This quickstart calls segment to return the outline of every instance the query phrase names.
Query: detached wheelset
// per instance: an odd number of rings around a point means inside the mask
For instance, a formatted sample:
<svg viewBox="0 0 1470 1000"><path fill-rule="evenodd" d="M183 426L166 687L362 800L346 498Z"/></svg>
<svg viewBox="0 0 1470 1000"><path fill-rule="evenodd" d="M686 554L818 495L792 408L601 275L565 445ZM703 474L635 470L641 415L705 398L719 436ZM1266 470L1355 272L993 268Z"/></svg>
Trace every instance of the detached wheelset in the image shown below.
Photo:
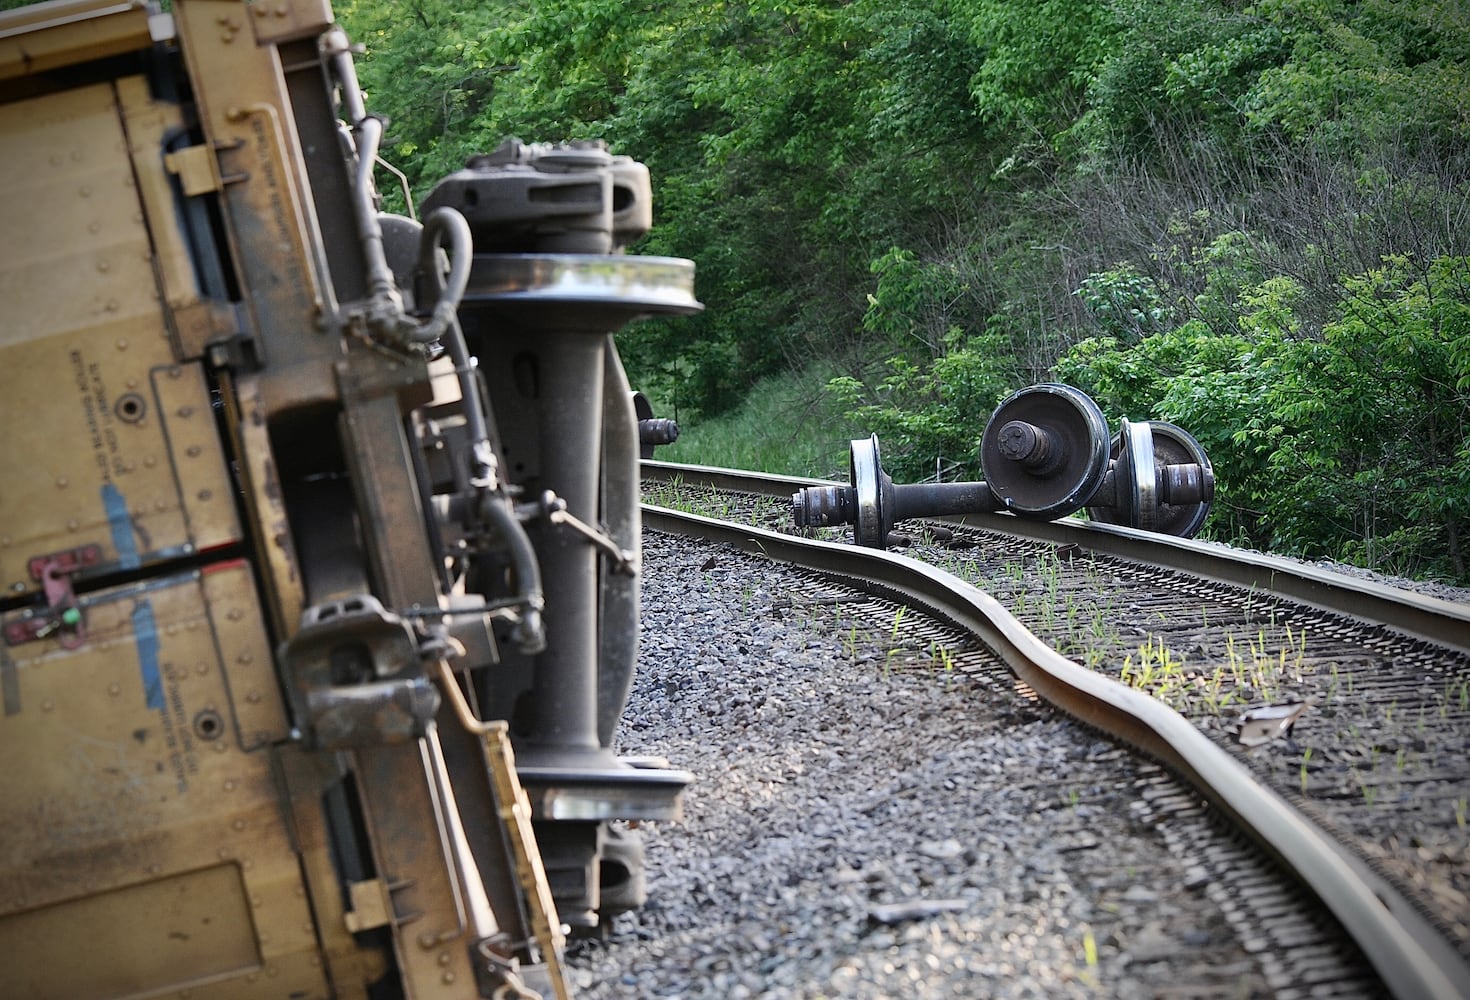
<svg viewBox="0 0 1470 1000"><path fill-rule="evenodd" d="M853 525L857 544L884 548L894 524L904 519L1003 510L1027 519L1054 520L1085 509L1093 520L1184 537L1194 536L1207 518L1214 491L1213 471L1203 449L1191 435L1171 423L1122 421L1119 433L1110 437L1103 414L1092 399L1075 388L1059 384L1040 384L1015 392L997 407L982 433L979 454L984 480L977 482L895 485L881 465L877 435L850 442L850 485L806 488L793 495L793 517L797 526Z"/></svg>

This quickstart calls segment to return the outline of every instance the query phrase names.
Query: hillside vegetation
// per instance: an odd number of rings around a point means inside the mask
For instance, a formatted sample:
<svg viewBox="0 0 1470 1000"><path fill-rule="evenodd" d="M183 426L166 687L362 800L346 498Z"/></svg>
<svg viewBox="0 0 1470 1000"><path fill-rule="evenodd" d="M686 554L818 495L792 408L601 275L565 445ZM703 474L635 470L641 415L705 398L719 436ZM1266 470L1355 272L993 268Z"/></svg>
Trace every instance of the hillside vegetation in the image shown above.
<svg viewBox="0 0 1470 1000"><path fill-rule="evenodd" d="M651 166L657 226L640 251L693 258L706 311L700 318L643 323L619 338L635 382L687 418L732 409L761 377L817 363L838 374L826 391L861 428L879 432L894 476L977 477L973 445L993 405L1009 391L1036 380L1064 380L1093 393L1110 417L1171 419L1197 435L1214 461L1221 488L1209 529L1215 536L1298 555L1339 557L1384 570L1470 581L1470 5L1460 0L1170 0L913 0L616 3L604 0L468 4L407 0L341 4L339 13L366 50L361 69L373 105L392 119L386 155L409 174L417 192L509 134L533 141L600 137Z"/></svg>

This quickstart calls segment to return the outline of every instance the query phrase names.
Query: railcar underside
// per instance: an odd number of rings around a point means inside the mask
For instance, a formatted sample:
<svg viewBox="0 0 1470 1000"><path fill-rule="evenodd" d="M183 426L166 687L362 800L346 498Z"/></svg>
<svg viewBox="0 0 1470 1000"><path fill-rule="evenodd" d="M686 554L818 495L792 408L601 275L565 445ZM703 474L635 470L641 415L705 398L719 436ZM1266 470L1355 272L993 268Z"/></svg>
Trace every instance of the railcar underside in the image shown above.
<svg viewBox="0 0 1470 1000"><path fill-rule="evenodd" d="M10 431L0 441L0 573L4 637L0 647L0 948L5 996L448 997L566 993L557 960L565 925L588 927L642 901L641 848L618 821L675 819L688 774L655 762L619 760L611 749L638 652L638 413L610 335L637 315L695 312L690 263L622 253L650 222L647 170L598 146L505 146L444 181L426 203L424 221L381 214L372 175L383 124L363 107L346 41L324 1L177 0L167 15L138 2L59 0L0 15L0 180L7 194L0 244L0 395Z"/></svg>

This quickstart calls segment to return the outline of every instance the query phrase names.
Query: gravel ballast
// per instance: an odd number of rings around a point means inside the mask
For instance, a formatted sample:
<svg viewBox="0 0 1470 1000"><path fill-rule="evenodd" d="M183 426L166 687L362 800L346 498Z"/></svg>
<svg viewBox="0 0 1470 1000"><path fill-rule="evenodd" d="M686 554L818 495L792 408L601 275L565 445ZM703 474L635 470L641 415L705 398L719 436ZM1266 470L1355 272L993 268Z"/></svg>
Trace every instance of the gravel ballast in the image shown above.
<svg viewBox="0 0 1470 1000"><path fill-rule="evenodd" d="M645 535L642 652L632 700L617 742L621 754L661 756L695 773L682 823L646 825L649 904L616 918L607 941L578 941L569 957L578 997L1236 997L1268 994L1256 965L1210 899L1211 877L1170 851L1160 830L1143 821L1138 791L1151 771L1093 733L1017 693L1004 677L972 679L953 669L942 644L899 650L896 632L844 613L843 604L804 605L806 582L778 566L724 548L649 532Z"/></svg>

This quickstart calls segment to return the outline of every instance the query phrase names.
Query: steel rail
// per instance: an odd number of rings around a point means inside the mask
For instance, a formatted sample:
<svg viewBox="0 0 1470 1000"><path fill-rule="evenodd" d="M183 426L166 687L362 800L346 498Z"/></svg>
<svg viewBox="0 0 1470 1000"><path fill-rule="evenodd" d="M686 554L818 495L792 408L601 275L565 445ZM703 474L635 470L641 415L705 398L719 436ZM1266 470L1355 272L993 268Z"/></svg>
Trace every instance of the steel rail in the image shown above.
<svg viewBox="0 0 1470 1000"><path fill-rule="evenodd" d="M862 588L918 607L977 636L1003 658L1020 680L1063 712L1145 751L1186 780L1316 896L1350 934L1393 995L1404 1000L1470 997L1470 967L1408 900L1370 868L1303 817L1278 794L1258 783L1247 769L1177 713L1144 694L1069 661L1042 642L990 596L962 580L927 564L885 551L798 537L644 504L644 527L724 543L773 560L840 576Z"/></svg>
<svg viewBox="0 0 1470 1000"><path fill-rule="evenodd" d="M1179 538L1073 518L1037 522L1002 513L976 513L941 520L1135 560L1217 581L1286 597L1312 607L1384 625L1463 652L1470 652L1470 604L1447 601L1280 557L1238 549L1216 543ZM644 478L770 496L787 496L807 486L831 486L831 481L644 460L641 467Z"/></svg>

